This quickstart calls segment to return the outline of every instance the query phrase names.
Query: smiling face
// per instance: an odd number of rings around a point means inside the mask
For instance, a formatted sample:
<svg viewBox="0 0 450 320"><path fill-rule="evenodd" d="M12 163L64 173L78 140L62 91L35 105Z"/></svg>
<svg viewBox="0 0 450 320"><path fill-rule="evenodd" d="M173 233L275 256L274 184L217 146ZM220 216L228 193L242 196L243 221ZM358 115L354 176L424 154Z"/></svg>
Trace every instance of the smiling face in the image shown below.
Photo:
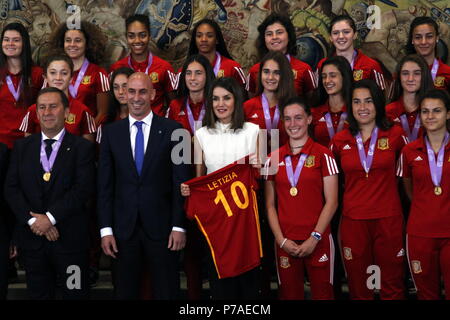
<svg viewBox="0 0 450 320"><path fill-rule="evenodd" d="M65 93L69 85L71 80L71 76L72 76L70 67L66 61L60 60L55 60L50 63L47 69L45 76L44 76L48 83L50 87L54 87L59 89Z"/></svg>
<svg viewBox="0 0 450 320"><path fill-rule="evenodd" d="M416 63L411 61L406 61L403 65L400 71L400 82L404 92L411 93L415 93L420 90L422 74L420 66Z"/></svg>
<svg viewBox="0 0 450 320"><path fill-rule="evenodd" d="M213 90L213 95L212 99L213 103L213 110L215 115L220 122L225 124L231 122L233 114L235 107L235 99L233 94L224 88L220 87L215 87Z"/></svg>
<svg viewBox="0 0 450 320"><path fill-rule="evenodd" d="M432 56L434 56L435 52L435 47L439 39L438 35L437 35L435 30L432 25L427 24L423 24L415 27L413 31L412 39L412 43L417 53L425 58Z"/></svg>
<svg viewBox="0 0 450 320"><path fill-rule="evenodd" d="M149 30L146 29L145 25L137 21L135 21L128 26L126 34L127 42L132 54L137 55L143 55L147 53L149 43L150 39L150 35Z"/></svg>
<svg viewBox="0 0 450 320"><path fill-rule="evenodd" d="M81 31L77 30L69 30L65 33L64 40L64 50L67 55L72 59L76 59L84 57L86 49L86 39L84 35Z"/></svg>
<svg viewBox="0 0 450 320"><path fill-rule="evenodd" d="M343 86L343 78L341 73L337 67L332 64L328 64L323 67L322 72L322 83L324 88L328 95L335 95L341 93Z"/></svg>
<svg viewBox="0 0 450 320"><path fill-rule="evenodd" d="M279 66L277 62L273 60L269 60L264 63L264 64L261 71L261 82L264 88L264 91L275 92L277 91L279 82L280 80L280 70Z"/></svg>
<svg viewBox="0 0 450 320"><path fill-rule="evenodd" d="M22 52L23 45L23 41L22 37L18 31L14 30L7 30L4 34L2 44L2 48L3 52L7 58L16 58L20 56Z"/></svg>
<svg viewBox="0 0 450 320"><path fill-rule="evenodd" d="M343 20L336 23L332 27L330 39L335 47L337 52L345 52L349 50L353 50L354 49L353 45L353 41L356 40L357 35L347 21Z"/></svg>
<svg viewBox="0 0 450 320"><path fill-rule="evenodd" d="M215 32L214 28L210 25L205 23L203 24L202 24L198 27L195 35L196 45L200 54L204 54L205 55L210 53L215 52L217 43L218 43Z"/></svg>
<svg viewBox="0 0 450 320"><path fill-rule="evenodd" d="M267 27L264 34L266 48L270 51L279 51L286 55L289 39L288 33L285 27L279 22L275 22Z"/></svg>
<svg viewBox="0 0 450 320"><path fill-rule="evenodd" d="M308 127L312 120L312 116L307 114L302 106L296 103L286 106L283 111L283 117L285 129L291 141L296 140L301 140L308 136Z"/></svg>
<svg viewBox="0 0 450 320"><path fill-rule="evenodd" d="M376 117L376 111L374 102L369 89L365 88L358 88L353 91L352 100L352 107L353 115L355 119L359 125L365 125L370 124L375 121Z"/></svg>
<svg viewBox="0 0 450 320"><path fill-rule="evenodd" d="M130 76L128 80L127 87L127 94L129 114L138 120L141 120L147 116L151 111L151 100L153 100L155 95L155 91L152 85L150 78L146 74L142 73L137 73Z"/></svg>
<svg viewBox="0 0 450 320"><path fill-rule="evenodd" d="M61 100L60 94L55 92L49 92L41 95L39 97L36 104L37 115L38 121L39 119L41 129L45 135L49 136L53 136L63 129L65 124L65 120L69 112L69 108L65 108Z"/></svg>
<svg viewBox="0 0 450 320"><path fill-rule="evenodd" d="M445 131L447 122L450 118L450 112L446 108L443 101L439 99L427 98L422 101L420 109L420 116L422 124L428 132Z"/></svg>
<svg viewBox="0 0 450 320"><path fill-rule="evenodd" d="M206 73L204 68L199 62L193 61L195 62L190 63L187 68L186 70L185 77L186 86L190 92L199 92L203 91L206 83Z"/></svg>

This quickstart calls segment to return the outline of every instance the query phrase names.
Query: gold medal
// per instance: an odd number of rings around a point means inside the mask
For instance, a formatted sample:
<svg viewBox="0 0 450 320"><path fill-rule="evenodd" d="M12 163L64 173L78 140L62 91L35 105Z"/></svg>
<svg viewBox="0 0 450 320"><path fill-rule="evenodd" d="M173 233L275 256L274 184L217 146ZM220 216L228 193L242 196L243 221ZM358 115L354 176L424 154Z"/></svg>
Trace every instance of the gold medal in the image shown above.
<svg viewBox="0 0 450 320"><path fill-rule="evenodd" d="M291 187L290 190L290 195L294 197L295 196L298 194L298 191L296 187Z"/></svg>
<svg viewBox="0 0 450 320"><path fill-rule="evenodd" d="M49 172L45 172L43 175L43 180L47 182L49 181L51 177L51 173Z"/></svg>
<svg viewBox="0 0 450 320"><path fill-rule="evenodd" d="M435 186L434 191L435 195L439 195L438 196L442 194L442 188L439 186Z"/></svg>

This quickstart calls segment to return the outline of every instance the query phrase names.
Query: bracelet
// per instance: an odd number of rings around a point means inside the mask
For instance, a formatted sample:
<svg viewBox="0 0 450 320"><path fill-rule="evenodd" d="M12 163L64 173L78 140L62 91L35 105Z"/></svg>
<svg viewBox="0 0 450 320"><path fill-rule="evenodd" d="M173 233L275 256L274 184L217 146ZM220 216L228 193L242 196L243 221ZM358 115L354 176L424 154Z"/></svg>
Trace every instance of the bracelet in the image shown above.
<svg viewBox="0 0 450 320"><path fill-rule="evenodd" d="M286 238L285 237L282 243L281 242L280 248L283 248L284 245L288 239Z"/></svg>

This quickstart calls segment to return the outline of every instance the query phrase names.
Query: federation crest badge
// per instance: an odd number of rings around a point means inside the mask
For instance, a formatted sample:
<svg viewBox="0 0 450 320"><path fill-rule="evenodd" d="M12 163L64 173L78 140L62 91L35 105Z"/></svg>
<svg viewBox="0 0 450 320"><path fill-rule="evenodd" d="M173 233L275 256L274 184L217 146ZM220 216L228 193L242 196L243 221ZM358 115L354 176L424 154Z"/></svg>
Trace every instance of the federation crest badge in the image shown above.
<svg viewBox="0 0 450 320"><path fill-rule="evenodd" d="M309 156L308 156L305 162L305 167L309 168L314 166L315 164L315 156L311 155Z"/></svg>
<svg viewBox="0 0 450 320"><path fill-rule="evenodd" d="M159 77L157 72L152 72L150 75L150 77L152 81L152 83L158 83L159 81Z"/></svg>
<svg viewBox="0 0 450 320"><path fill-rule="evenodd" d="M353 76L355 81L358 81L363 79L363 70L359 69L360 70L354 70L353 72Z"/></svg>
<svg viewBox="0 0 450 320"><path fill-rule="evenodd" d="M434 85L437 87L444 87L445 83L445 78L441 76L435 78Z"/></svg>
<svg viewBox="0 0 450 320"><path fill-rule="evenodd" d="M343 249L344 254L344 258L347 260L352 260L352 253L351 248L345 247Z"/></svg>
<svg viewBox="0 0 450 320"><path fill-rule="evenodd" d="M421 262L417 260L412 260L411 262L412 270L414 274L418 274L422 272L421 266Z"/></svg>
<svg viewBox="0 0 450 320"><path fill-rule="evenodd" d="M224 76L224 71L225 70L221 69L218 71L217 78L225 77Z"/></svg>
<svg viewBox="0 0 450 320"><path fill-rule="evenodd" d="M378 149L382 150L386 150L389 149L389 143L388 138L382 138L378 139Z"/></svg>
<svg viewBox="0 0 450 320"><path fill-rule="evenodd" d="M88 76L84 76L82 80L82 84L85 85L87 85L91 83L91 77L90 75Z"/></svg>
<svg viewBox="0 0 450 320"><path fill-rule="evenodd" d="M286 269L290 267L289 258L285 256L280 256L280 267Z"/></svg>
<svg viewBox="0 0 450 320"><path fill-rule="evenodd" d="M66 119L65 122L68 124L74 124L76 120L76 115L72 113L69 113L69 114Z"/></svg>

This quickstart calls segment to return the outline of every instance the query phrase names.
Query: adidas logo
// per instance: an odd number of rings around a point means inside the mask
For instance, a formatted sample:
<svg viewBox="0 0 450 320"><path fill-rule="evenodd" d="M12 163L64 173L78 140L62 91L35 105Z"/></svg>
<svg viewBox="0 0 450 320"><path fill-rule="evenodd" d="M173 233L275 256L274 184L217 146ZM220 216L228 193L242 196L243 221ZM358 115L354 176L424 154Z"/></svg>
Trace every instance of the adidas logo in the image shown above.
<svg viewBox="0 0 450 320"><path fill-rule="evenodd" d="M256 113L252 115L251 118L254 118L252 119L257 118L258 118L258 115Z"/></svg>
<svg viewBox="0 0 450 320"><path fill-rule="evenodd" d="M329 260L326 254L324 254L319 260L319 262L325 262Z"/></svg>
<svg viewBox="0 0 450 320"><path fill-rule="evenodd" d="M283 161L279 163L278 166L284 166L285 165L284 161Z"/></svg>
<svg viewBox="0 0 450 320"><path fill-rule="evenodd" d="M405 251L403 248L398 252L397 257L401 257L405 255Z"/></svg>
<svg viewBox="0 0 450 320"><path fill-rule="evenodd" d="M185 114L185 112L183 111L179 111L181 112L177 115L184 116Z"/></svg>
<svg viewBox="0 0 450 320"><path fill-rule="evenodd" d="M348 144L344 146L343 149L344 150L350 150L351 148Z"/></svg>
<svg viewBox="0 0 450 320"><path fill-rule="evenodd" d="M415 161L422 161L423 160L419 155L418 157L413 160Z"/></svg>
<svg viewBox="0 0 450 320"><path fill-rule="evenodd" d="M323 117L319 119L319 122L325 122L326 121L324 117Z"/></svg>

